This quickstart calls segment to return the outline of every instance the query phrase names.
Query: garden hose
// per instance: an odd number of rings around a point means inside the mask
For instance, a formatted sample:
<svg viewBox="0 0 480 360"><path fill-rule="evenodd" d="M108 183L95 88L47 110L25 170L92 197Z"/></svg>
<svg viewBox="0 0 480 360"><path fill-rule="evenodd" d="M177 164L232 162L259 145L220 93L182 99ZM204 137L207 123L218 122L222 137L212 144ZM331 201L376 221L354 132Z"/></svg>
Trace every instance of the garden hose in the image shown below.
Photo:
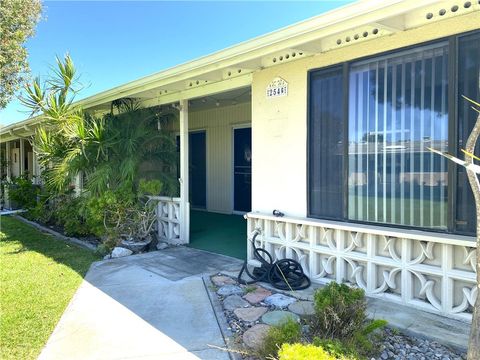
<svg viewBox="0 0 480 360"><path fill-rule="evenodd" d="M245 285L252 284L258 282L268 282L274 287L281 290L302 290L308 288L311 284L310 279L306 276L300 263L292 259L282 259L274 262L271 254L266 249L255 247L255 240L259 233L257 230L251 241L254 251L255 260L259 261L261 265L260 267L255 267L251 273L247 267L248 263L246 259L237 277L238 282ZM243 280L242 276L244 272L252 279L251 281Z"/></svg>

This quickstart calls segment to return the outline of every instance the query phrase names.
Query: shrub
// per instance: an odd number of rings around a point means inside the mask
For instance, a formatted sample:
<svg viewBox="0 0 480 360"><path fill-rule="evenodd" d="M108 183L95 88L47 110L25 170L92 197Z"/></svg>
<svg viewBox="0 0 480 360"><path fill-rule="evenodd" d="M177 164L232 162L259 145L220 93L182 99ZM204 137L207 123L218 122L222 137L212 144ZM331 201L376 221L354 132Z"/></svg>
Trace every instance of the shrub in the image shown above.
<svg viewBox="0 0 480 360"><path fill-rule="evenodd" d="M26 173L18 177L13 178L7 185L9 198L12 202L14 206L18 208L29 209L35 207L37 200L37 196L40 191L40 189L38 185L33 184L32 180L29 178L27 173Z"/></svg>
<svg viewBox="0 0 480 360"><path fill-rule="evenodd" d="M320 360L345 360L349 359L354 360L354 358L333 355L328 352L324 349L322 347L309 344L304 344L297 343L293 344L285 344L279 349L278 356L279 360L313 360L311 359Z"/></svg>
<svg viewBox="0 0 480 360"><path fill-rule="evenodd" d="M323 288L316 291L314 297L315 316L313 318L310 325L311 332L313 336L317 337L315 344L320 345L333 354L338 355L351 355L362 357L369 355L376 351L376 344L380 335L376 330L380 329L386 325L386 321L382 320L368 320L366 312L367 306L364 291L361 289L348 287L347 285L332 282Z"/></svg>
<svg viewBox="0 0 480 360"><path fill-rule="evenodd" d="M262 359L276 357L278 352L280 348L283 344L292 344L301 341L301 325L293 319L289 319L278 326L272 326L267 333L260 348L258 350L258 356Z"/></svg>
<svg viewBox="0 0 480 360"><path fill-rule="evenodd" d="M312 329L316 335L322 338L333 339L346 339L351 338L358 329L361 329L366 319L366 303L363 289L351 288L344 284L340 284L332 282L323 288L316 291L314 297L315 317L312 325Z"/></svg>
<svg viewBox="0 0 480 360"><path fill-rule="evenodd" d="M82 211L83 205L84 207L85 198L71 194L68 194L57 197L54 201L53 215L55 223L63 228L65 235L70 236L86 236L92 233L88 225L85 217Z"/></svg>
<svg viewBox="0 0 480 360"><path fill-rule="evenodd" d="M163 182L159 180L149 180L141 179L139 182L138 186L138 190L139 194L144 195L158 195L162 192L163 186Z"/></svg>

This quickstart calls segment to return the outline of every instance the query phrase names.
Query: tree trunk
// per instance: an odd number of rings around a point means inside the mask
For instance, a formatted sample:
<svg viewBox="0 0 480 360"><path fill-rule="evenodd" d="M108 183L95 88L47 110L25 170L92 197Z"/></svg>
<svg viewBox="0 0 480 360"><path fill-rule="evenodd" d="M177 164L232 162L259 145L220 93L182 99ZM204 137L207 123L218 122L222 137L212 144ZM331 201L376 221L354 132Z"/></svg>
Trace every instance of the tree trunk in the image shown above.
<svg viewBox="0 0 480 360"><path fill-rule="evenodd" d="M476 220L477 224L476 229L476 263L477 295L473 309L473 313L467 358L469 360L476 360L480 359L480 183L477 175L472 171L467 169L467 176L474 196L476 209ZM473 129L467 140L465 151L471 154L474 154L475 146L480 134L480 114L479 114ZM473 163L473 157L466 155L465 160L467 164Z"/></svg>

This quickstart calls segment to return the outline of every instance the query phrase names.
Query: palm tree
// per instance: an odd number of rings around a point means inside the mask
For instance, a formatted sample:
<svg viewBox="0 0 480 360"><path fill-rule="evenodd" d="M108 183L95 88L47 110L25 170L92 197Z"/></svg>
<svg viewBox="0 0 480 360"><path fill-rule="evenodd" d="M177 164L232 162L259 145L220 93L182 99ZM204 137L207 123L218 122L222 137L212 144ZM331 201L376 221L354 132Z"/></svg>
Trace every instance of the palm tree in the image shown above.
<svg viewBox="0 0 480 360"><path fill-rule="evenodd" d="M43 121L34 138L34 146L40 165L44 168L45 184L56 193L66 191L79 175L84 176L84 187L94 195L120 187L135 187L140 178L155 178L171 183L173 171L168 171L176 162L176 154L174 140L171 135L156 128L159 115L156 108L141 109L133 98L121 99L112 102L111 112L101 117L92 116L73 103L79 87L75 67L68 53L63 60L56 59L57 67L52 77L42 83L37 77L32 84L26 87L26 96L21 101L35 113L40 113ZM144 163L150 163L149 170L145 170Z"/></svg>

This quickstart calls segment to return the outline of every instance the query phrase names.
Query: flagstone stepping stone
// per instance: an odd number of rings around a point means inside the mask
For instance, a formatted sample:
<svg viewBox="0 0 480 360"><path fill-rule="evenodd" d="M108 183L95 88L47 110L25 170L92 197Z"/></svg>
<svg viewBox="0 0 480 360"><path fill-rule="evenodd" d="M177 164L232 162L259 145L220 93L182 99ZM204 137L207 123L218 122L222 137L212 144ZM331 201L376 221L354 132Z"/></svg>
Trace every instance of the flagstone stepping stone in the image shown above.
<svg viewBox="0 0 480 360"><path fill-rule="evenodd" d="M238 308L234 310L235 315L241 320L248 322L253 322L257 320L269 310L265 307L251 307L249 308Z"/></svg>
<svg viewBox="0 0 480 360"><path fill-rule="evenodd" d="M218 289L217 294L221 296L240 295L244 293L243 289L236 285L224 285Z"/></svg>
<svg viewBox="0 0 480 360"><path fill-rule="evenodd" d="M263 299L266 304L280 308L285 308L289 306L291 304L297 301L297 299L281 294L275 294Z"/></svg>
<svg viewBox="0 0 480 360"><path fill-rule="evenodd" d="M211 278L212 282L217 286L232 285L236 284L236 281L233 279L227 276L221 275L216 275Z"/></svg>
<svg viewBox="0 0 480 360"><path fill-rule="evenodd" d="M301 318L299 316L291 312L287 311L270 311L272 312L268 312L262 316L262 322L269 325L276 326L281 324L285 322L290 319L291 319L298 322Z"/></svg>
<svg viewBox="0 0 480 360"><path fill-rule="evenodd" d="M238 308L240 308L249 307L250 305L248 302L243 299L238 295L231 295L224 299L223 304L224 308L229 311L233 311Z"/></svg>
<svg viewBox="0 0 480 360"><path fill-rule="evenodd" d="M261 324L257 324L252 327L243 334L243 341L246 346L253 349L257 349L261 346L266 335L270 327L269 325Z"/></svg>
<svg viewBox="0 0 480 360"><path fill-rule="evenodd" d="M272 295L271 291L268 290L261 287L257 287L255 291L247 293L247 294L242 297L252 304L257 304L264 300L266 298Z"/></svg>
<svg viewBox="0 0 480 360"><path fill-rule="evenodd" d="M311 316L315 314L314 305L312 301L298 301L294 303L293 303L288 306L289 311L290 311L300 316Z"/></svg>

